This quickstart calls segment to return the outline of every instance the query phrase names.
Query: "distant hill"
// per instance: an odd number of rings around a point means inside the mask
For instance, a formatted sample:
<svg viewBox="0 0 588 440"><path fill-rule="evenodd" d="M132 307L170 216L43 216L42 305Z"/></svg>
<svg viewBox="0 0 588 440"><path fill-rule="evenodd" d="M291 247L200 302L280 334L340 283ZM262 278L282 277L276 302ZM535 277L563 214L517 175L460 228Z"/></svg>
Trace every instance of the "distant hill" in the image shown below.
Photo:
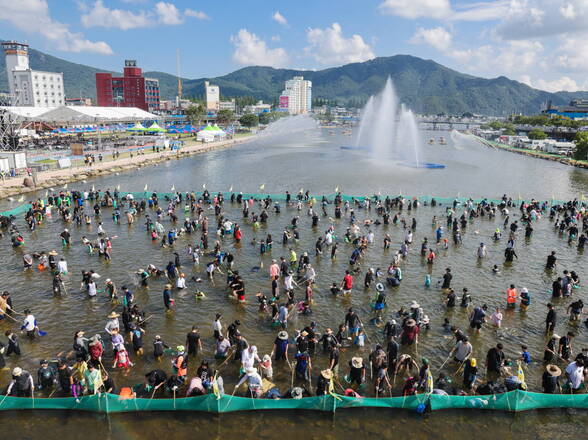
<svg viewBox="0 0 588 440"><path fill-rule="evenodd" d="M392 78L401 101L417 112L433 114L442 113L460 114L466 112L494 115L504 115L512 113L537 113L546 102L550 101L555 105L565 105L573 98L588 98L588 92L563 92L551 93L533 88L502 76L490 79L480 78L455 71L433 61L407 55L397 55L388 57L381 57L362 63L357 63L316 71L304 71L255 66L243 68L223 76L213 78L183 79L184 96L202 97L204 80L208 80L219 85L223 96L251 96L271 102L276 100L283 88L284 81L296 75L301 75L313 82L313 97L335 100L343 104L353 104L362 103L382 88L388 75ZM33 69L63 72L67 97L86 96L95 97L95 73L105 70L69 62L30 48L30 64ZM144 72L145 76L156 78L160 81L162 99L171 99L176 95L177 81L175 76L162 72ZM0 91L8 90L4 57L0 55Z"/></svg>

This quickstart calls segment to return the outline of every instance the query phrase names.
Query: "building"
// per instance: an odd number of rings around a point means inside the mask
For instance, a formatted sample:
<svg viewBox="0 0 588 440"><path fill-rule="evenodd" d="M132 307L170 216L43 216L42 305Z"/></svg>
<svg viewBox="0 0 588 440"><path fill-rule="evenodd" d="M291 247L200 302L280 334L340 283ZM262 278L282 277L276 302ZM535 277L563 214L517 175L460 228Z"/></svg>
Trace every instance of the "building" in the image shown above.
<svg viewBox="0 0 588 440"><path fill-rule="evenodd" d="M231 99L230 101L220 101L219 104L219 110L229 110L233 112L236 112L236 104L235 99Z"/></svg>
<svg viewBox="0 0 588 440"><path fill-rule="evenodd" d="M296 76L285 82L285 88L279 99L279 110L286 111L292 115L309 113L312 109L312 82L304 79L302 76Z"/></svg>
<svg viewBox="0 0 588 440"><path fill-rule="evenodd" d="M252 105L245 106L243 110L243 113L251 113L259 115L259 114L263 113L267 113L271 111L271 106L272 105L263 103L263 101L258 101L256 104Z"/></svg>
<svg viewBox="0 0 588 440"><path fill-rule="evenodd" d="M559 116L566 117L572 119L584 119L588 118L588 99L575 99L570 102L568 106L553 106L550 101L544 111L543 109L543 113L552 116Z"/></svg>
<svg viewBox="0 0 588 440"><path fill-rule="evenodd" d="M65 104L65 96L62 73L49 72L32 70L29 66L28 45L26 44L11 41L2 43L5 55L10 98L10 105L15 106L46 107L61 106Z"/></svg>
<svg viewBox="0 0 588 440"><path fill-rule="evenodd" d="M157 79L145 78L143 77L141 68L137 67L136 60L125 60L125 65L122 77L115 77L110 73L96 73L96 85L97 105L103 107L136 107L148 111L154 111L159 110L159 83Z"/></svg>
<svg viewBox="0 0 588 440"><path fill-rule="evenodd" d="M220 109L220 90L219 86L210 84L207 80L204 84L205 88L205 92L206 110L210 112L210 111L215 112Z"/></svg>

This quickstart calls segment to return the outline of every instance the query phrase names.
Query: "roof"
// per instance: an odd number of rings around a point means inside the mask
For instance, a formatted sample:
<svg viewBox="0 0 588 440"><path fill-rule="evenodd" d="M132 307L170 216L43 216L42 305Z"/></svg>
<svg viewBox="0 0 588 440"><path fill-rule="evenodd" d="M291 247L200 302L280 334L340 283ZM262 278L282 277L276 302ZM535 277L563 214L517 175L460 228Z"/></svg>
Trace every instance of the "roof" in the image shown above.
<svg viewBox="0 0 588 440"><path fill-rule="evenodd" d="M0 107L0 109L6 109L16 116L29 120L45 122L64 123L90 123L120 121L137 121L158 119L156 115L134 107L108 107L86 106L63 106L59 107Z"/></svg>

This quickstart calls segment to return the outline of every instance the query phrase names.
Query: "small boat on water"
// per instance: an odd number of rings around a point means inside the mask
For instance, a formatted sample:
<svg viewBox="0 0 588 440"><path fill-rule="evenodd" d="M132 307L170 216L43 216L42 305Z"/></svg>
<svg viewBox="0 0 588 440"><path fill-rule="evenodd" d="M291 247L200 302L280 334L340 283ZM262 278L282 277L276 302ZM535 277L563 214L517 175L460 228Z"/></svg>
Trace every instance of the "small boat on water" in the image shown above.
<svg viewBox="0 0 588 440"><path fill-rule="evenodd" d="M433 145L435 142L434 138L430 138L428 142L430 145Z"/></svg>
<svg viewBox="0 0 588 440"><path fill-rule="evenodd" d="M439 137L439 142L438 140L439 145L446 145L447 143L444 137Z"/></svg>
<svg viewBox="0 0 588 440"><path fill-rule="evenodd" d="M340 149L347 150L353 150L366 151L369 149L365 146L340 146Z"/></svg>

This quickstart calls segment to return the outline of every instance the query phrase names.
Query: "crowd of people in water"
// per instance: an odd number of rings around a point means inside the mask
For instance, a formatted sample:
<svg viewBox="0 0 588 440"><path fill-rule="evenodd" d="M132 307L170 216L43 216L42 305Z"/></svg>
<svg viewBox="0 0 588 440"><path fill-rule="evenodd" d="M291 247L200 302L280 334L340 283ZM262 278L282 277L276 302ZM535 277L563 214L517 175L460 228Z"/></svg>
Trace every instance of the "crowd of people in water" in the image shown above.
<svg viewBox="0 0 588 440"><path fill-rule="evenodd" d="M233 394L255 398L297 398L338 393L358 397L427 394L456 395L497 393L526 388L525 367L532 362L544 362L541 386L543 393L582 393L588 373L588 348L575 345L576 332L555 333L558 322L565 318L577 324L577 332L586 331L580 278L575 268L560 268L556 250L545 256L545 271L553 277L550 302L545 313L545 348L539 356L521 344L519 356L506 356L502 342L489 349L484 360L474 358L473 336L489 327L501 328L504 309L527 310L533 301L529 289L511 283L505 294L504 306L490 310L486 304L475 304L467 288L454 289L452 268L447 266L437 286L428 274L423 281L425 287L442 291L444 308L465 307L469 312L469 328L459 328L446 319L434 327L453 339L442 365L434 365L418 351L420 341L434 326L418 301L391 313L387 308L386 296L403 282L403 265L409 254L418 255L430 266L436 263L438 250L462 243L462 233L474 219L487 218L499 224L491 239L504 244L505 265L517 260L516 243L521 235L529 239L537 222L547 217L564 242L582 254L587 242L588 214L586 203L577 200L561 203L515 201L505 195L499 202L467 200L444 204L445 218L432 217L433 238L414 243L417 220L406 221L412 211L440 205L434 198L426 202L400 197L347 198L338 193L333 199L314 198L307 192L285 193L285 201L272 200L270 196L255 198L232 192L227 199L221 194L179 192L162 197L155 193L139 200L116 191L61 191L31 202L22 222L13 216L0 218L0 226L15 250L24 244L28 233L49 220L64 224L59 238L64 248L81 245L101 259L111 260L113 244L103 225L109 212L115 225L144 223L148 237L174 256L164 268L152 264L136 272L137 286L124 286L108 278L99 290L100 275L90 269L82 273L81 288L91 298L103 292L108 297L110 313L104 313L104 327L91 332L76 331L71 352L65 346L53 359L40 359L38 371L28 371L19 364L19 332L34 342L46 335L31 308L22 310L7 289L0 295L0 314L7 338L0 343L0 368L11 369L11 378L3 394L21 397L77 397L105 392L128 397L170 397ZM159 318L138 307L133 290L147 289L154 280L164 280L162 300L166 313L175 314L175 294L186 289L204 301L206 285L224 285L237 302L253 301L275 335L272 351L262 355L242 331L241 321L223 322L222 310L213 317L212 326L188 323L185 343L168 345L165 335L153 335L147 340L149 320ZM359 291L372 293L372 315L363 317L352 307L344 308L339 322L321 329L315 321L302 328L291 328L292 315L312 316L314 304L313 289L320 274L314 268L313 258L349 259L348 267L328 289L333 296L350 296ZM240 245L243 240L257 247L261 256L281 254L266 268L262 263L252 270L267 274L267 289L250 296L240 272L246 270L224 244ZM22 254L22 263L25 270L51 272L53 295L67 297L68 262L55 251ZM296 212L283 232L278 250L270 233L262 240L246 239L239 223L225 214L227 204L242 209L242 222L258 227L287 212ZM378 225L401 225L404 236L397 250L390 252L384 268L363 268L362 261L367 248L392 249L392 239L384 228L377 240L375 232ZM146 372L142 384L114 384L112 370L133 370L135 357L170 358L172 362ZM329 225L320 233L312 250L300 251L297 245L302 227L300 215L309 217L309 227L317 231L321 222ZM96 235L73 241L70 229L96 224ZM222 374L230 368L239 377L227 391ZM290 383L277 385L273 380L276 371L289 372ZM202 267L202 277L185 275L184 267ZM347 223L344 237L337 237L333 223ZM487 259L486 244L480 243L474 258ZM214 343L214 354L203 354L203 339ZM180 236L190 237L188 249L180 249L176 242ZM320 356L328 367L316 372L312 366ZM368 219L357 220L358 210L371 213ZM567 309L562 308L560 298L569 298ZM491 271L498 273L501 269L495 264Z"/></svg>

